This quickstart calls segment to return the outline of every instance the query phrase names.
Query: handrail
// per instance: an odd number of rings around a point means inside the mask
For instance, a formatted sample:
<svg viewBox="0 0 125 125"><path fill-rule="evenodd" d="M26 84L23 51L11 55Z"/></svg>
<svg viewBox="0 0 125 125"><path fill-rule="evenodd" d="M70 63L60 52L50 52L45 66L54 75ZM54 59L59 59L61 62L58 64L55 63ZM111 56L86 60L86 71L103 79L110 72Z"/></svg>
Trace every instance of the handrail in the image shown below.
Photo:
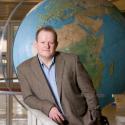
<svg viewBox="0 0 125 125"><path fill-rule="evenodd" d="M0 94L9 95L21 95L21 92L13 91L0 91Z"/></svg>
<svg viewBox="0 0 125 125"><path fill-rule="evenodd" d="M34 109L30 109L32 108L27 107L28 111L28 125L57 125L57 123L56 123L48 117L43 113L41 111Z"/></svg>
<svg viewBox="0 0 125 125"><path fill-rule="evenodd" d="M27 105L21 100L21 103L25 106L28 111L28 125L59 125L56 123L47 116L42 112L39 110L33 109L31 108Z"/></svg>
<svg viewBox="0 0 125 125"><path fill-rule="evenodd" d="M20 95L21 96L22 95L21 92L7 91L0 91L0 95L14 95L15 98L16 96L16 98L21 105L27 110L28 114L27 117L28 115L28 125L59 125L56 123L47 116L42 112L39 110L33 109L31 108L23 102L23 99L16 95Z"/></svg>

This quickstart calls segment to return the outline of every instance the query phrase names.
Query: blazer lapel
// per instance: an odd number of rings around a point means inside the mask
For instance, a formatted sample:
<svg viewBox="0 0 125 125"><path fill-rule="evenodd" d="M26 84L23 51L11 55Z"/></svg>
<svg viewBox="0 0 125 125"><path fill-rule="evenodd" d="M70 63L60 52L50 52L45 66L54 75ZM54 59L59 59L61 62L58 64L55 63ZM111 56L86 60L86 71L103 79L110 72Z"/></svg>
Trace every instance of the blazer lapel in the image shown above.
<svg viewBox="0 0 125 125"><path fill-rule="evenodd" d="M39 61L37 56L35 57L34 58L31 63L31 68L34 73L34 74L36 77L40 82L40 83L45 83L44 86L45 90L43 91L46 91L50 96L51 97L53 98L51 98L54 102L54 99L51 92L50 87L49 89L48 83L41 68L40 65ZM41 85L42 85L43 84L41 84Z"/></svg>
<svg viewBox="0 0 125 125"><path fill-rule="evenodd" d="M64 61L61 55L60 54L56 54L55 64L56 78L57 87L59 95L60 99L61 98L62 84L63 73L64 67Z"/></svg>

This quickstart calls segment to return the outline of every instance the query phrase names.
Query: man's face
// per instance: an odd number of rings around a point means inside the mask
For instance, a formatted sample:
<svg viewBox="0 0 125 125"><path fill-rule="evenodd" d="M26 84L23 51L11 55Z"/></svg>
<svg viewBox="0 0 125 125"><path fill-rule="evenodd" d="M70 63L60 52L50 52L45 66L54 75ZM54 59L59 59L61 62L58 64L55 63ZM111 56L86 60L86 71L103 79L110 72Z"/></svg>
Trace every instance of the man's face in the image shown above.
<svg viewBox="0 0 125 125"><path fill-rule="evenodd" d="M41 33L38 34L38 38L36 42L36 47L39 55L44 58L48 58L48 59L52 58L55 53L55 52L57 45L57 44L54 40L54 34L53 33L49 31L43 31L45 30L39 32Z"/></svg>

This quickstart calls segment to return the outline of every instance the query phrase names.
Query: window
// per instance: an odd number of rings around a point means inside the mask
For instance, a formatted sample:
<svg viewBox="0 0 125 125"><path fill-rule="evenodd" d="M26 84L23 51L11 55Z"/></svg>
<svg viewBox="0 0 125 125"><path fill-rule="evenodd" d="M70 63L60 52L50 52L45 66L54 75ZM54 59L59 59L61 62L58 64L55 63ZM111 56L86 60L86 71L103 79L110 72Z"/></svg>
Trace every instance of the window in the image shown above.
<svg viewBox="0 0 125 125"><path fill-rule="evenodd" d="M13 64L13 57L12 53L14 38L15 35L17 30L20 23L19 21L11 21L8 25L5 31L4 36L3 35L4 27L4 23L6 22L2 21L0 23L0 40L1 38L0 45L1 43L0 52L1 59L0 64L0 90L7 90L20 91L20 85L19 87L18 81L15 70Z"/></svg>

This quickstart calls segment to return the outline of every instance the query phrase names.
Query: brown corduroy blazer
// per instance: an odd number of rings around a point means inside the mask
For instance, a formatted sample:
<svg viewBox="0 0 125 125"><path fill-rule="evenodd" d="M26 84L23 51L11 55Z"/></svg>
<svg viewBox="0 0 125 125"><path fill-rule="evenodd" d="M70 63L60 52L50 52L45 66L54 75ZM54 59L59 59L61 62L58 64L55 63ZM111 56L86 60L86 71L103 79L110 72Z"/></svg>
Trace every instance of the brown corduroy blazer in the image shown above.
<svg viewBox="0 0 125 125"><path fill-rule="evenodd" d="M58 51L55 55L55 63L56 79L57 87L62 107L63 108L66 119L68 120L70 125L88 125L82 122L85 114L87 110L91 110L96 109L96 108L98 104L95 91L93 87L92 82L86 71L83 66L80 62L78 57L76 55L63 53ZM18 76L21 86L24 102L32 108L40 110L46 114L47 115L48 115L50 110L53 106L57 106L52 94L50 90L46 79L42 70L41 69L39 61L37 56L35 56L19 65L17 69Z"/></svg>

